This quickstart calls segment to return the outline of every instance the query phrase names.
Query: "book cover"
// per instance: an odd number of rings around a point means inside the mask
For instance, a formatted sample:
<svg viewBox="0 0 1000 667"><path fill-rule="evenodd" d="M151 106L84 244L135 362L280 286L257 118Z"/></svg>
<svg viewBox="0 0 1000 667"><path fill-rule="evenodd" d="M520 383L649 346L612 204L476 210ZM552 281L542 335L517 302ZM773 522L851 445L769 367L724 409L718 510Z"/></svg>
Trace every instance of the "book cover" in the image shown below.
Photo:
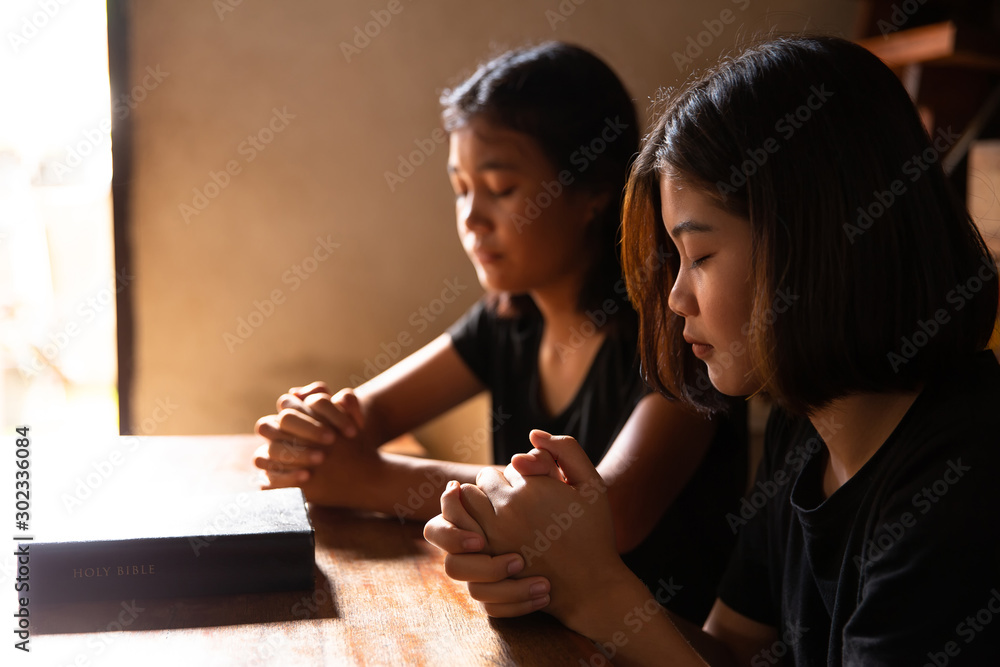
<svg viewBox="0 0 1000 667"><path fill-rule="evenodd" d="M300 488L292 488L203 497L177 495L158 502L132 503L113 516L100 516L60 530L58 538L29 542L31 570L30 595L33 600L44 602L117 598L197 596L309 589L313 587L314 535Z"/></svg>

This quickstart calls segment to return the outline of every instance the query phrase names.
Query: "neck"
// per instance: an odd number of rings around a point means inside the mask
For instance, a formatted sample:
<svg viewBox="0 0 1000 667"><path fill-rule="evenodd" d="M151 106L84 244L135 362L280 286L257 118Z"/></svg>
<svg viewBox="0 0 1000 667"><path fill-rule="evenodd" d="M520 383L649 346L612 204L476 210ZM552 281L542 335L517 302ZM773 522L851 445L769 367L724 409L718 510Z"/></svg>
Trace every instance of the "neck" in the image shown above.
<svg viewBox="0 0 1000 667"><path fill-rule="evenodd" d="M857 394L836 399L827 406L810 414L809 419L827 445L829 458L824 477L824 492L828 496L853 477L889 437L920 393L918 389L911 392Z"/></svg>
<svg viewBox="0 0 1000 667"><path fill-rule="evenodd" d="M539 310L545 322L545 329L548 334L561 338L570 334L574 327L579 327L587 318L586 314L578 309L579 297L583 282L582 275L567 276L564 280L531 291L530 296Z"/></svg>

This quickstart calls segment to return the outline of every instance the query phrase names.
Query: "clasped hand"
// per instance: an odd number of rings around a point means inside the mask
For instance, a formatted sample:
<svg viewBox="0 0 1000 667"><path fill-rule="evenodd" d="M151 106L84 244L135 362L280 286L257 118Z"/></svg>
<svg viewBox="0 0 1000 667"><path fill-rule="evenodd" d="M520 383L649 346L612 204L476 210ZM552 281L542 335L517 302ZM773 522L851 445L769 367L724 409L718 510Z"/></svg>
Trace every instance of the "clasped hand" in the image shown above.
<svg viewBox="0 0 1000 667"><path fill-rule="evenodd" d="M573 437L554 436L536 430L529 437L536 450L515 456L504 471L485 467L478 475L476 485L451 482L442 497L442 513L425 524L425 539L447 552L444 564L449 577L467 582L471 596L481 602L490 616L516 616L542 608L573 628L573 616L583 611L596 586L619 575L624 566L616 551L610 505L607 500L603 480Z"/></svg>
<svg viewBox="0 0 1000 667"><path fill-rule="evenodd" d="M278 413L262 417L256 424L255 431L269 441L255 451L254 465L263 470L267 480L264 488L300 486L309 500L320 504L348 506L357 495L353 489L379 460L373 448L363 445L365 421L359 400L351 389L344 389L331 396L328 388L323 382L315 382L304 387L294 387L277 400Z"/></svg>

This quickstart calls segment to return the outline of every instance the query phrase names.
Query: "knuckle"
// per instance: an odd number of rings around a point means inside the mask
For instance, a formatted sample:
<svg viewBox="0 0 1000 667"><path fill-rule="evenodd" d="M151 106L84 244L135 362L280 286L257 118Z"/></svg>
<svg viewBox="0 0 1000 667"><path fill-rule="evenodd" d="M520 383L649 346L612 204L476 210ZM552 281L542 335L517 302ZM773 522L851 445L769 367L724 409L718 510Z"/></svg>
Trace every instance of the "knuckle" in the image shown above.
<svg viewBox="0 0 1000 667"><path fill-rule="evenodd" d="M262 431L270 427L273 415L268 415L258 419L255 424L255 432L259 434L263 435Z"/></svg>
<svg viewBox="0 0 1000 667"><path fill-rule="evenodd" d="M312 408L317 406L329 399L329 395L325 393L313 393L306 397L303 402L307 407Z"/></svg>
<svg viewBox="0 0 1000 667"><path fill-rule="evenodd" d="M445 559L444 566L446 575L453 579L461 579L461 568L457 566L455 558L449 555Z"/></svg>
<svg viewBox="0 0 1000 667"><path fill-rule="evenodd" d="M277 414L277 421L279 429L284 429L291 424L299 420L299 413L292 409L288 408L284 408Z"/></svg>

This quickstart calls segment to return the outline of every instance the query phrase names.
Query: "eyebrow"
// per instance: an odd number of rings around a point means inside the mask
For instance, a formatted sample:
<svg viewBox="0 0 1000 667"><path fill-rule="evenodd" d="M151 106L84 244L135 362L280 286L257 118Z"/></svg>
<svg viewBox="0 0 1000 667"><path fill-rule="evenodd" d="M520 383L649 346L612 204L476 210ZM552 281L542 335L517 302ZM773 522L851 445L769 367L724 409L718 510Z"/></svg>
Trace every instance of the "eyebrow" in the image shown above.
<svg viewBox="0 0 1000 667"><path fill-rule="evenodd" d="M515 171L519 168L513 163L492 160L476 165L475 172L494 171ZM454 174L460 171L454 164L447 164L447 171L449 175Z"/></svg>
<svg viewBox="0 0 1000 667"><path fill-rule="evenodd" d="M711 225L693 220L685 220L674 226L670 233L675 238L685 234L696 233L708 233L716 230Z"/></svg>

